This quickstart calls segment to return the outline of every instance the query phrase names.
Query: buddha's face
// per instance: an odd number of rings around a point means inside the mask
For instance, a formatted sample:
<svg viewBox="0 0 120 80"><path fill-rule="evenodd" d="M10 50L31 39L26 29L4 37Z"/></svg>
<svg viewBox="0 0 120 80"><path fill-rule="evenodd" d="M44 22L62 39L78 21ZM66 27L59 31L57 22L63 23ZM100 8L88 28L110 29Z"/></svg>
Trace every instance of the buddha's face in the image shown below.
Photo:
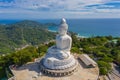
<svg viewBox="0 0 120 80"><path fill-rule="evenodd" d="M67 29L66 29L63 27L59 27L58 30L59 35L65 35L67 33Z"/></svg>

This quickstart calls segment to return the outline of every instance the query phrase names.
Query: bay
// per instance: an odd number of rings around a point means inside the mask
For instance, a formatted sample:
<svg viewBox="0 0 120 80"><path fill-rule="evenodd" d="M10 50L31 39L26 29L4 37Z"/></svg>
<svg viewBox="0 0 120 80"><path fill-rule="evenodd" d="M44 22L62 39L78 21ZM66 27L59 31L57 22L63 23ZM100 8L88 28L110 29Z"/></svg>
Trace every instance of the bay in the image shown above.
<svg viewBox="0 0 120 80"><path fill-rule="evenodd" d="M69 26L69 31L74 31L72 32L78 33L79 36L87 36L85 37L94 36L107 36L112 35L110 36L120 37L120 19L67 19L67 22ZM41 23L54 23L58 25L59 25L59 24L61 20L59 19L41 19L39 20L34 20L32 21L37 21ZM23 20L0 20L0 23L3 24L10 24L15 23ZM57 31L58 26L50 26L49 25L48 30L53 31Z"/></svg>

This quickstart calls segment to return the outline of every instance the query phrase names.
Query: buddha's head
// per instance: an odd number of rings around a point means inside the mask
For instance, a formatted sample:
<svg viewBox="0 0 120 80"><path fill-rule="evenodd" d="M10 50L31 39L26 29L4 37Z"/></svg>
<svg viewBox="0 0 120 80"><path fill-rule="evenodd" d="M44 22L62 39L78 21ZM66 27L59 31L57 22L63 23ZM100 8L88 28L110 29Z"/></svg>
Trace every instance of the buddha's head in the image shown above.
<svg viewBox="0 0 120 80"><path fill-rule="evenodd" d="M65 19L63 18L61 21L61 23L58 29L59 36L60 35L65 35L67 33L68 27L68 26Z"/></svg>

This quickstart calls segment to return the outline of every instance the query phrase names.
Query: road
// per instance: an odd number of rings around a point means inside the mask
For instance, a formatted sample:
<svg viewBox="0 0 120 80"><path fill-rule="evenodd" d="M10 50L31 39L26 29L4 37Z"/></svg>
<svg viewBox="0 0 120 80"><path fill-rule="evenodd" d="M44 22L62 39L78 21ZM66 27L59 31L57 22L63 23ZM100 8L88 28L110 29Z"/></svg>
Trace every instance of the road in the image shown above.
<svg viewBox="0 0 120 80"><path fill-rule="evenodd" d="M112 80L120 80L120 70L119 66L115 65L117 64L112 63L112 72L108 74L109 79Z"/></svg>
<svg viewBox="0 0 120 80"><path fill-rule="evenodd" d="M113 73L109 73L111 74L108 74L110 80L120 80L120 78Z"/></svg>
<svg viewBox="0 0 120 80"><path fill-rule="evenodd" d="M120 67L113 63L112 70L112 72L118 76L119 78L120 76Z"/></svg>

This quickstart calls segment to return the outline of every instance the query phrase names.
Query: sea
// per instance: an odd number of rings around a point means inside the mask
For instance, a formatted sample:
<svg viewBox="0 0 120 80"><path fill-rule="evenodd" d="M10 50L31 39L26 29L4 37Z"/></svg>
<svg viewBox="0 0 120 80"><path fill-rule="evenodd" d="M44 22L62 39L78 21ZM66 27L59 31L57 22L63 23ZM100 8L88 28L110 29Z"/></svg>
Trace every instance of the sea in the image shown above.
<svg viewBox="0 0 120 80"><path fill-rule="evenodd" d="M120 18L113 19L109 18L111 19L66 19L69 26L69 31L70 31L74 32L78 34L78 36L84 37L99 36L111 36L109 35L116 37L120 37ZM39 20L35 20L33 21L37 21L41 23L54 23L58 25L59 25L59 24L61 20L59 19L41 19ZM12 24L18 22L23 20L0 20L0 24ZM49 31L56 32L58 28L58 26L49 26L48 29Z"/></svg>

